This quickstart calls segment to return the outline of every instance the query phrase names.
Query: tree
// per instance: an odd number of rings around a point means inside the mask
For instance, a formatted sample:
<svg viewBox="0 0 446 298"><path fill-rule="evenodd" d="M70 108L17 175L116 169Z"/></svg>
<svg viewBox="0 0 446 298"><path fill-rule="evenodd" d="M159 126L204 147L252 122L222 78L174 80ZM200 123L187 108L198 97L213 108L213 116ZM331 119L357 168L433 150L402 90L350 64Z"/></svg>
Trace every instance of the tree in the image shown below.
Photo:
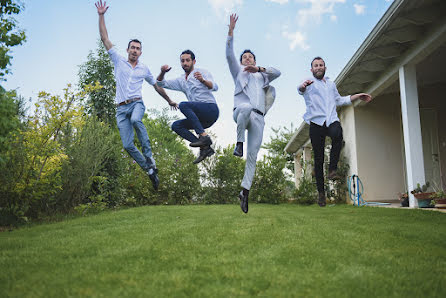
<svg viewBox="0 0 446 298"><path fill-rule="evenodd" d="M20 13L20 12L24 7L20 2L11 0L2 0L0 3L0 72L0 81L5 80L4 76L9 73L8 65L10 65L12 57L9 53L10 53L12 47L23 44L22 43L26 40L26 36L24 31L17 28L17 23L13 16Z"/></svg>
<svg viewBox="0 0 446 298"><path fill-rule="evenodd" d="M270 142L263 145L262 148L267 149L270 155L275 156L282 156L286 161L286 166L289 170L294 171L294 159L293 155L285 152L284 150L287 144L295 132L295 130L291 124L290 128L283 127L279 128L272 128L274 134L271 138Z"/></svg>
<svg viewBox="0 0 446 298"><path fill-rule="evenodd" d="M99 39L98 46L95 52L89 52L86 63L80 65L78 74L79 78L79 85L82 89L87 85L94 85L97 81L103 88L89 94L86 102L87 112L91 115L95 115L101 120L114 126L115 122L116 105L114 101L116 89L116 85L113 70L113 65L105 48L102 42Z"/></svg>
<svg viewBox="0 0 446 298"><path fill-rule="evenodd" d="M65 150L60 141L63 136L63 130L67 125L80 126L78 122L82 120L82 108L76 103L88 93L101 87L97 85L93 87L89 86L80 93L73 92L70 85L66 88L62 97L43 92L39 92L39 97L35 105L34 115L27 117L26 129L20 130L14 138L9 138L10 142L8 146L12 149L5 153L5 163L0 166L0 214L6 214L11 218L17 220L29 217L36 218L42 213L46 213L53 203L57 194L61 189L62 184L61 173L63 161L67 158Z"/></svg>
<svg viewBox="0 0 446 298"><path fill-rule="evenodd" d="M23 97L17 96L16 91L6 91L0 86L0 163L4 162L3 155L9 148L8 145L8 141L16 131L22 127L22 122L25 116L25 107Z"/></svg>

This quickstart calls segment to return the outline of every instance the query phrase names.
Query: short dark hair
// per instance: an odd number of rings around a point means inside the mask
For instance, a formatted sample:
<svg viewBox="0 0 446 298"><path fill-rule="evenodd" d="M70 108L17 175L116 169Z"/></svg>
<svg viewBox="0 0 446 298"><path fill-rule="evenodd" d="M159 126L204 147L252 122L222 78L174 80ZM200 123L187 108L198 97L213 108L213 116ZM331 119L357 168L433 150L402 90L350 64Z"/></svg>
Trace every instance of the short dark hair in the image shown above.
<svg viewBox="0 0 446 298"><path fill-rule="evenodd" d="M128 50L130 48L130 44L133 42L139 43L141 48L142 48L142 44L141 41L140 41L137 39L133 39L129 41L128 46Z"/></svg>
<svg viewBox="0 0 446 298"><path fill-rule="evenodd" d="M312 60L310 66L311 64L311 68L313 63L315 60L322 60L324 63L325 66L325 62L324 59L319 56L316 57L312 59L314 60Z"/></svg>
<svg viewBox="0 0 446 298"><path fill-rule="evenodd" d="M192 60L195 60L195 55L191 50L187 49L188 50L184 50L180 55L181 58L181 55L185 54L189 54L190 55Z"/></svg>
<svg viewBox="0 0 446 298"><path fill-rule="evenodd" d="M242 61L243 54L248 53L252 54L254 58L255 62L256 61L256 57L254 53L249 49L245 49L240 56L240 64Z"/></svg>

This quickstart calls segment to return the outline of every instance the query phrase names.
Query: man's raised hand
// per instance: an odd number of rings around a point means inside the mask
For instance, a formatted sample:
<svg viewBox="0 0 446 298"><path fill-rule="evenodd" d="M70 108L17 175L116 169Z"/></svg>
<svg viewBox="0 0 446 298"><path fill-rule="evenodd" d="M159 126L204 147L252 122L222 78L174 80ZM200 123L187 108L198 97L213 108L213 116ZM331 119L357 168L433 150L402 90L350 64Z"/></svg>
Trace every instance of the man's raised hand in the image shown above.
<svg viewBox="0 0 446 298"><path fill-rule="evenodd" d="M106 2L102 3L102 0L101 0L97 2L96 1L95 5L97 9L98 14L101 15L106 14L104 13L108 10L108 6L106 6Z"/></svg>
<svg viewBox="0 0 446 298"><path fill-rule="evenodd" d="M314 82L311 80L305 80L299 87L299 89L301 92L305 92L307 86L311 85Z"/></svg>
<svg viewBox="0 0 446 298"><path fill-rule="evenodd" d="M235 27L236 23L238 19L238 16L235 14L231 14L230 17L230 24L227 26L229 27L228 36L233 36L233 31Z"/></svg>
<svg viewBox="0 0 446 298"><path fill-rule="evenodd" d="M230 31L234 30L234 29L236 25L237 19L238 21L238 17L235 13L230 15L230 19L229 30L232 30Z"/></svg>
<svg viewBox="0 0 446 298"><path fill-rule="evenodd" d="M169 72L171 69L171 67L167 65L163 65L161 68L161 72L164 73Z"/></svg>
<svg viewBox="0 0 446 298"><path fill-rule="evenodd" d="M197 71L194 73L194 77L199 81L203 83L204 79L201 73Z"/></svg>

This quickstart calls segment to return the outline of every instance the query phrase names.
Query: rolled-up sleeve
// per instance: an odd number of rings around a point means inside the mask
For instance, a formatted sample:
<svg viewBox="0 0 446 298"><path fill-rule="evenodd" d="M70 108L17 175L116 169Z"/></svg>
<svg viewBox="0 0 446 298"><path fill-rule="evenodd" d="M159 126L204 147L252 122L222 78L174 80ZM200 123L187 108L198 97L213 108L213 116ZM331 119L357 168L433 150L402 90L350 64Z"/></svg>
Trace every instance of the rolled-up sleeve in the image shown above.
<svg viewBox="0 0 446 298"><path fill-rule="evenodd" d="M346 96L340 96L340 95L336 87L333 82L334 93L335 95L336 105L338 106L349 105L351 104L351 100L350 95Z"/></svg>
<svg viewBox="0 0 446 298"><path fill-rule="evenodd" d="M108 50L108 53L113 63L116 65L120 59L121 56L120 56L115 48L116 47L113 47Z"/></svg>
<svg viewBox="0 0 446 298"><path fill-rule="evenodd" d="M212 82L213 88L212 87L211 91L216 91L218 90L218 86L216 82L214 80L212 76L209 72L202 70L202 74L205 80L210 81Z"/></svg>
<svg viewBox="0 0 446 298"><path fill-rule="evenodd" d="M166 88L166 80L159 81L157 80L156 82L157 86L161 87Z"/></svg>
<svg viewBox="0 0 446 298"><path fill-rule="evenodd" d="M146 81L151 85L152 85L152 86L156 84L157 82L151 73L150 70L147 69L147 74L145 78Z"/></svg>

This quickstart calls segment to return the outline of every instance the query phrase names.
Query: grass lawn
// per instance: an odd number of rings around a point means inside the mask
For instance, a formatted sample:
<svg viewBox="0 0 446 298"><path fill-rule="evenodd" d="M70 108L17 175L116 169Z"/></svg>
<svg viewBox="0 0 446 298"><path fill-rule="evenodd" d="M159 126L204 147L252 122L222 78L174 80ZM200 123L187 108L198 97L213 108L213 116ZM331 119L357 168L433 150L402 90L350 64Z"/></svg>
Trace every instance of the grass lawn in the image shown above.
<svg viewBox="0 0 446 298"><path fill-rule="evenodd" d="M78 296L101 297L197 296L243 296L352 297L446 297L446 214L432 211L378 208L341 205L323 208L316 206L305 207L294 205L261 205L251 204L249 213L243 215L238 205L152 206L117 211L50 224L43 224L0 233L0 297L53 297Z"/></svg>

